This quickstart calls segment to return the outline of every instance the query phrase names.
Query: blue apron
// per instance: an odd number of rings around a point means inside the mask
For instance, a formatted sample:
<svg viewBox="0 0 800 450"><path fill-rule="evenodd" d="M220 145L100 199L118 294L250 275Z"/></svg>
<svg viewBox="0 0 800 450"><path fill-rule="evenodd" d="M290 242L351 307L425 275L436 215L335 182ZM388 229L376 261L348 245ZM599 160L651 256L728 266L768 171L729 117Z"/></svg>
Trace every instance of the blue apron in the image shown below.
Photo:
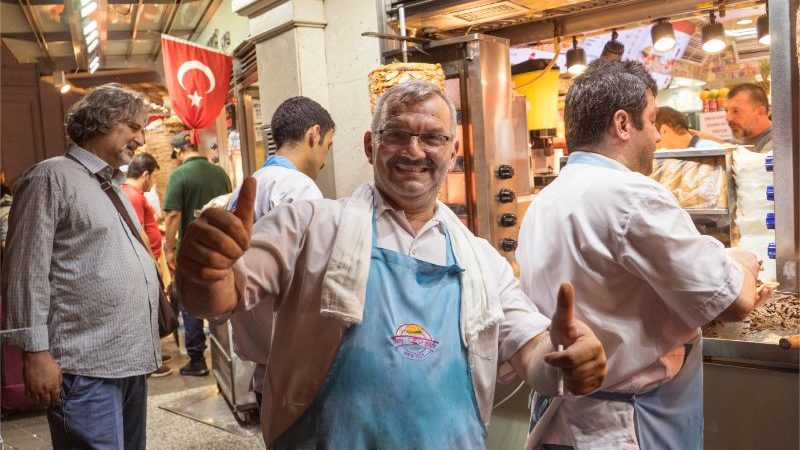
<svg viewBox="0 0 800 450"><path fill-rule="evenodd" d="M655 389L643 394L638 394L600 391L588 396L600 400L628 402L634 407L637 438L641 449L698 450L703 449L703 424L702 343L700 336L685 345L685 357L683 366L674 378ZM579 152L570 155L567 164L584 164L620 170L618 166L599 156L588 152ZM539 394L537 400L533 406L531 429L540 420L550 403L551 399Z"/></svg>
<svg viewBox="0 0 800 450"><path fill-rule="evenodd" d="M448 232L446 232L447 266L434 265L390 250L378 248L374 216L371 259L362 324L348 328L323 387L310 407L297 422L274 441L272 449L335 449L364 450L381 448L394 449L485 449L487 433L481 419L473 387L467 352L462 343L460 328L461 291L459 274L463 271L455 262Z"/></svg>

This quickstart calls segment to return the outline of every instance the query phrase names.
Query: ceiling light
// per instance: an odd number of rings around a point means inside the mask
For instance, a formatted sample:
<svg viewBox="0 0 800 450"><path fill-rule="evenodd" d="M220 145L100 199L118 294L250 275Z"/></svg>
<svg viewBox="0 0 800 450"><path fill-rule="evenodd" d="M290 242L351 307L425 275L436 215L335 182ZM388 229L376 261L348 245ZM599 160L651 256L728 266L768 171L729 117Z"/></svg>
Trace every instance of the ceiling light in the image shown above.
<svg viewBox="0 0 800 450"><path fill-rule="evenodd" d="M93 31L97 30L97 28L98 24L96 20L92 20L86 24L83 29L84 35L87 35Z"/></svg>
<svg viewBox="0 0 800 450"><path fill-rule="evenodd" d="M586 55L584 49L578 47L576 36L573 36L573 48L567 51L566 56L567 72L575 76L577 76L586 70Z"/></svg>
<svg viewBox="0 0 800 450"><path fill-rule="evenodd" d="M625 48L623 44L617 40L618 34L616 30L612 30L612 36L610 40L605 44L603 50L601 54L601 58L610 61L620 61L624 53Z"/></svg>
<svg viewBox="0 0 800 450"><path fill-rule="evenodd" d="M744 18L739 20L735 23L738 25L748 25L752 23L752 19L746 18Z"/></svg>
<svg viewBox="0 0 800 450"><path fill-rule="evenodd" d="M86 17L93 13L97 8L97 2L94 0L82 7L81 12L81 17L85 18Z"/></svg>
<svg viewBox="0 0 800 450"><path fill-rule="evenodd" d="M89 42L98 38L99 38L99 32L96 30L95 30L86 35L86 41Z"/></svg>
<svg viewBox="0 0 800 450"><path fill-rule="evenodd" d="M725 40L725 34L723 25L717 22L713 11L711 10L709 23L702 28L702 48L705 52L713 54L719 53L727 47Z"/></svg>
<svg viewBox="0 0 800 450"><path fill-rule="evenodd" d="M99 40L95 39L96 40L93 40L87 44L87 53L89 53L95 50L96 47L98 46Z"/></svg>
<svg viewBox="0 0 800 450"><path fill-rule="evenodd" d="M58 88L63 95L71 90L71 85L67 82L64 70L58 70L53 73L53 83L54 87Z"/></svg>
<svg viewBox="0 0 800 450"><path fill-rule="evenodd" d="M675 47L676 43L675 35L673 27L671 23L665 19L661 19L656 22L651 29L651 36L654 50L661 53L669 51Z"/></svg>
<svg viewBox="0 0 800 450"><path fill-rule="evenodd" d="M769 18L767 14L760 16L757 20L757 27L756 25L757 33L757 39L759 43L766 46L770 46Z"/></svg>

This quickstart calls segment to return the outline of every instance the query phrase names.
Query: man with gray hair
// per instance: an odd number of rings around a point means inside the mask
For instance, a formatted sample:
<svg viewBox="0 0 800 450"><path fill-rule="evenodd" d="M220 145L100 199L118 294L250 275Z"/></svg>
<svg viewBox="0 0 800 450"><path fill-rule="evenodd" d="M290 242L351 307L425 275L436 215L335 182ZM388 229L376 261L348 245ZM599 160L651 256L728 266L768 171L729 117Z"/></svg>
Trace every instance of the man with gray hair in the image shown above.
<svg viewBox="0 0 800 450"><path fill-rule="evenodd" d="M604 380L604 351L586 325L572 319L572 292L568 283L561 287L559 307L551 322L543 317L521 291L510 266L489 243L474 236L436 196L457 153L454 106L437 87L426 82L408 82L388 89L379 100L371 129L363 135L366 156L375 169L374 183L364 183L349 199L300 201L278 206L253 225L254 179L244 180L235 213L211 208L189 226L178 259L176 283L187 308L200 316L220 318L254 308L262 302L270 302L277 313L263 391L262 432L270 449L380 448L484 449L498 369L508 363L529 384L555 395L560 368L568 391L579 395L591 392Z"/></svg>
<svg viewBox="0 0 800 450"><path fill-rule="evenodd" d="M158 330L159 283L155 266L135 224L136 214L120 186L127 178L118 168L130 161L136 148L144 144L144 129L147 112L141 96L115 83L95 88L71 107L66 117L66 130L72 143L65 156L48 159L31 167L18 181L10 217L7 259L3 266L3 297L6 309L5 340L23 351L24 379L27 395L47 409L53 448L145 449L147 375L161 364Z"/></svg>

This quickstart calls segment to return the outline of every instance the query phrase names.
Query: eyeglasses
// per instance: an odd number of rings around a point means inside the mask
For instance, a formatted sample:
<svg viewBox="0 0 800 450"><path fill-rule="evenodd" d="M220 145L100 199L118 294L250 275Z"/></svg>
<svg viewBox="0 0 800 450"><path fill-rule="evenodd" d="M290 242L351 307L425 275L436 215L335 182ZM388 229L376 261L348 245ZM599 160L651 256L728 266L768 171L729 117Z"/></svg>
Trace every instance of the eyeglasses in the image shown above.
<svg viewBox="0 0 800 450"><path fill-rule="evenodd" d="M451 138L451 136L432 133L412 133L404 130L396 129L383 129L376 132L381 135L381 141L384 145L391 146L405 146L409 144L412 136L417 137L419 141L425 148L432 149L438 149L446 145Z"/></svg>

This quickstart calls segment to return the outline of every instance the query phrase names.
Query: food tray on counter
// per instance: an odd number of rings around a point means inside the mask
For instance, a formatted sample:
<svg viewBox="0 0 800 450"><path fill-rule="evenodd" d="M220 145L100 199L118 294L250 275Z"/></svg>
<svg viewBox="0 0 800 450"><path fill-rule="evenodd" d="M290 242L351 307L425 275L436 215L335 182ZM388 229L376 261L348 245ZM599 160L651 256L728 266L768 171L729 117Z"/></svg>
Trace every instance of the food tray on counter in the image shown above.
<svg viewBox="0 0 800 450"><path fill-rule="evenodd" d="M779 339L800 334L800 298L794 294L774 293L772 299L767 300L742 321L725 323L715 321L703 327L703 354L707 362L731 363L782 369L798 370L800 363L800 349L784 349L779 346Z"/></svg>

